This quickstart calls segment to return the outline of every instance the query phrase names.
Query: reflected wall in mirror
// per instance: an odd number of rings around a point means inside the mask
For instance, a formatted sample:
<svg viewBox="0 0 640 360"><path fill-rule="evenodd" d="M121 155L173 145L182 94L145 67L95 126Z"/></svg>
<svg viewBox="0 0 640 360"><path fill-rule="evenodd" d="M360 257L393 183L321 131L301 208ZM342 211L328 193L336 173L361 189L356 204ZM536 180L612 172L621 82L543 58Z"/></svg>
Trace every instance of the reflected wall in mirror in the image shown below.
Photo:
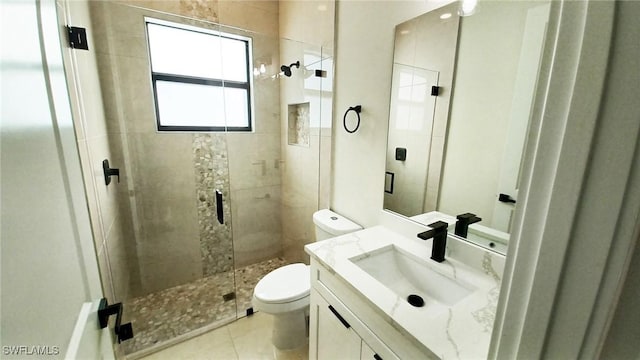
<svg viewBox="0 0 640 360"><path fill-rule="evenodd" d="M483 219L470 228L491 228L494 235L506 242L517 197L521 160L526 138L548 19L549 3L537 1L480 1L477 12L471 16L459 18L459 30L456 2L397 25L393 70L387 153L387 173L393 173L393 193L388 192L391 187L386 183L384 208L419 221L421 215L435 210L450 215L472 212ZM450 59L449 67L433 63L434 59ZM440 32L447 26L453 27L454 36ZM438 96L430 97L432 86L439 86ZM406 149L404 159L396 157L397 149ZM451 19L441 20L443 13L452 13ZM444 52L451 49L452 54Z"/></svg>

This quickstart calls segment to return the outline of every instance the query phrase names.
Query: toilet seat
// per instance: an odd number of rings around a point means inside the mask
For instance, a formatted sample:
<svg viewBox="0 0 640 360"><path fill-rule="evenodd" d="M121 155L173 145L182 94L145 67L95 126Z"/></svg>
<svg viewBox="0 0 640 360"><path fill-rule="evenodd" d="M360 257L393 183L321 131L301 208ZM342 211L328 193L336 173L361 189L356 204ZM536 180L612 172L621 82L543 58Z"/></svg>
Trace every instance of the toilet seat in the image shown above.
<svg viewBox="0 0 640 360"><path fill-rule="evenodd" d="M310 290L310 273L309 266L302 263L296 263L281 267L269 273L259 281L254 290L254 298L265 304L283 304L293 302L309 296Z"/></svg>

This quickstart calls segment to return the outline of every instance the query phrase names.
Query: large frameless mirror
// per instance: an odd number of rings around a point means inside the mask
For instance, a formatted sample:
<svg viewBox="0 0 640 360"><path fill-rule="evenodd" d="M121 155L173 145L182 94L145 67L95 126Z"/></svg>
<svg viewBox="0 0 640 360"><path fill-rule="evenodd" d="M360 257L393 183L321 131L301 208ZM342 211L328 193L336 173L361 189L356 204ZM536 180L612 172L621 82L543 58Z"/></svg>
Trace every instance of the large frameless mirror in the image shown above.
<svg viewBox="0 0 640 360"><path fill-rule="evenodd" d="M396 26L385 180L384 208L425 224L433 222L435 211L449 216L454 223L458 214L472 213L482 220L469 226L468 240L504 253L507 245L517 199L522 155L527 136L531 106L533 101L548 21L549 3L537 1L481 1L472 16L459 17L459 3L453 3L419 16Z"/></svg>

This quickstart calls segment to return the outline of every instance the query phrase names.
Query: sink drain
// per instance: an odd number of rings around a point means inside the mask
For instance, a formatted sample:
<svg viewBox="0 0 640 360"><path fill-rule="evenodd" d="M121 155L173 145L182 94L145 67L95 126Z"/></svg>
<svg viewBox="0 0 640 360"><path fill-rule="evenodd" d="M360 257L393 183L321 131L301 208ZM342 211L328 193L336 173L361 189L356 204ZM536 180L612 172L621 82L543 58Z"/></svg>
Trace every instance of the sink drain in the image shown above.
<svg viewBox="0 0 640 360"><path fill-rule="evenodd" d="M407 300L409 304L415 307L420 307L424 306L425 303L422 297L418 295L412 294L408 296Z"/></svg>

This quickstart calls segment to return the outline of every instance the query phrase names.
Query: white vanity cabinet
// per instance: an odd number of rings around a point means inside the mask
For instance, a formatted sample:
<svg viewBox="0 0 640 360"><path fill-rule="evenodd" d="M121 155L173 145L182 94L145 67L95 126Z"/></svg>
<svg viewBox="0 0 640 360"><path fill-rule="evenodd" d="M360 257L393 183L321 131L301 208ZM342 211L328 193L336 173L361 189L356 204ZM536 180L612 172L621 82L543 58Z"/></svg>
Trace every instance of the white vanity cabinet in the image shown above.
<svg viewBox="0 0 640 360"><path fill-rule="evenodd" d="M313 348L310 359L351 359L356 360L361 358L362 339L336 309L320 295L312 289L311 298L310 321L312 328L310 331L310 341L314 344L310 347ZM342 314L346 314L343 310Z"/></svg>
<svg viewBox="0 0 640 360"><path fill-rule="evenodd" d="M363 324L335 297L328 300L318 293L318 291L312 288L310 304L310 360L314 359L321 360L327 359L374 360L383 360L400 359L390 350ZM362 337L366 337L373 344L368 344Z"/></svg>
<svg viewBox="0 0 640 360"><path fill-rule="evenodd" d="M372 316L372 309L339 279L324 267L312 258L311 263L310 334L310 349L309 360L351 359L356 360L391 360L405 358L416 358L427 359L433 357L420 350L408 339L403 336L380 317ZM392 350L384 341L388 341L399 348ZM381 339L377 334L382 334L386 340ZM366 317L366 324L361 317Z"/></svg>
<svg viewBox="0 0 640 360"><path fill-rule="evenodd" d="M361 349L360 358L361 360L372 359L381 359L381 358L378 354L374 352L372 348L370 348L363 340L361 344Z"/></svg>

